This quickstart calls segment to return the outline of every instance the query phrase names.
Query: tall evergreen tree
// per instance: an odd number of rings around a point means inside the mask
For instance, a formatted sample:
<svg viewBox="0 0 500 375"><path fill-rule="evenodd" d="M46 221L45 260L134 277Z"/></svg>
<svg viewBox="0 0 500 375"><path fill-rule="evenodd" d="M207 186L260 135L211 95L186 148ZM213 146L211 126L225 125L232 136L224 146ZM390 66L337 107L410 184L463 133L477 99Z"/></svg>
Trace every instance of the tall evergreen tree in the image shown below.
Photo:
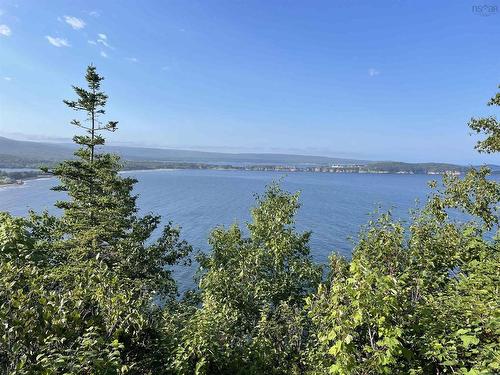
<svg viewBox="0 0 500 375"><path fill-rule="evenodd" d="M101 122L108 96L101 90L101 83L104 78L97 73L95 66L89 65L85 76L87 88L72 86L78 99L63 101L68 107L85 115L85 120L73 119L71 124L85 131L85 135L76 135L72 140L81 147L75 152L75 159L63 161L51 171L60 179L60 184L52 190L67 192L69 199L57 202L55 206L63 210L61 221L62 240L58 245L62 245L63 253L75 260L98 258L122 276L133 278L164 297L175 295L175 284L165 267L175 263L190 251L190 246L179 238L179 230L168 224L156 242L149 241L153 232L160 224L160 217L155 215L137 216L136 196L132 194L135 179L128 177L122 177L119 173L122 167L118 156L99 151L99 147L106 143L102 133L107 131L114 132L117 128L118 121Z"/></svg>
<svg viewBox="0 0 500 375"><path fill-rule="evenodd" d="M57 201L56 206L64 210L63 220L65 233L69 235L73 246L77 245L86 251L92 250L92 256L125 236L135 218L136 209L135 204L136 197L131 194L135 179L119 177L118 172L121 168L118 157L105 153L98 153L97 147L104 145L105 140L101 133L105 131L116 131L118 122L110 121L103 125L100 119L105 113L105 107L108 97L101 89L102 76L97 73L95 66L89 65L86 73L87 89L72 86L78 98L72 101L64 100L65 105L78 112L83 112L87 118L83 121L76 119L71 121L72 125L85 130L86 135L76 135L72 140L81 147L75 152L75 159L62 162L52 171L62 182L52 190L67 192L70 199L66 201Z"/></svg>
<svg viewBox="0 0 500 375"><path fill-rule="evenodd" d="M86 114L86 122L72 120L72 124L84 129L87 134L73 138L80 147L75 153L75 158L61 163L53 171L61 183L55 190L67 192L67 201L56 202L63 211L62 218L57 218L46 213L39 215L32 213L29 218L23 219L0 213L0 338L0 374L59 374L109 374L113 373L150 374L164 373L175 346L175 331L163 329L164 321L173 321L178 304L175 298L177 294L176 284L171 275L170 266L179 263L192 248L184 241L180 241L180 231L169 223L155 241L150 238L160 223L160 217L152 215L140 217L136 214L135 196L131 195L135 179L121 177L118 173L121 167L118 156L99 152L98 147L105 144L101 132L116 129L116 122L100 123L99 116L103 116L107 97L100 89L101 78L94 67L89 66L86 76L88 89L73 87L78 97L76 101L64 101L69 107Z"/></svg>

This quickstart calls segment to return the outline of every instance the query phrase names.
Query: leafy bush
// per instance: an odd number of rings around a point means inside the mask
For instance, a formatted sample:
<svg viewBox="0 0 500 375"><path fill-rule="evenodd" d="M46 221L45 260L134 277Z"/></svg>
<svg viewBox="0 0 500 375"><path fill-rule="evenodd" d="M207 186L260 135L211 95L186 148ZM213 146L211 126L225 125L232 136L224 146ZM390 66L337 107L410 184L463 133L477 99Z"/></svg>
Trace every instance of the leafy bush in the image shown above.
<svg viewBox="0 0 500 375"><path fill-rule="evenodd" d="M96 147L105 143L101 131L116 131L117 121L101 125L96 119L103 114L107 96L99 90L102 79L91 65L86 74L88 89L74 87L78 100L65 102L71 108L85 113L89 123L71 122L87 134L73 138L81 147L73 158L52 169L61 182L55 190L67 192L69 199L55 204L64 211L62 217L32 213L24 219L0 212L0 373L11 374L326 374L491 374L500 372L500 267L500 184L488 178L488 169L470 170L464 178L445 176L442 187L433 191L424 207L414 213L409 225L393 220L389 212L381 215L362 230L351 260L332 255L327 276L310 258L309 232L297 233L293 221L299 206L299 195L285 192L276 184L269 186L263 196L259 195L246 231L237 226L215 228L210 237L211 252L199 255L199 287L179 299L170 266L189 263L190 245L180 239L179 229L168 223L156 240L151 239L161 220L155 215L138 216L132 191L135 180L119 176L120 162L116 156L99 153ZM480 152L498 152L499 124L492 118L471 120L470 128L487 136L476 145ZM460 223L449 212L459 210L468 218ZM499 93L488 104L500 105Z"/></svg>

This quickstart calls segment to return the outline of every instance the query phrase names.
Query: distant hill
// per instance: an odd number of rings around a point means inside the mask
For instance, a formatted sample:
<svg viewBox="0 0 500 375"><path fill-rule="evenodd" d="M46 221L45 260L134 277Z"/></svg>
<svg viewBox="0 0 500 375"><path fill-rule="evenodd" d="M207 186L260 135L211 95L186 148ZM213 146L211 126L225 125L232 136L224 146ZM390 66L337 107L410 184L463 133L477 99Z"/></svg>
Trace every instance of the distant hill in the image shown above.
<svg viewBox="0 0 500 375"><path fill-rule="evenodd" d="M469 168L467 167L454 164L444 163L410 163L387 161L381 162L376 162L368 164L365 169L369 171L383 171L391 173L397 173L402 171L416 173L424 173L450 171L464 172Z"/></svg>
<svg viewBox="0 0 500 375"><path fill-rule="evenodd" d="M202 163L273 164L307 164L318 165L341 164L366 164L367 160L361 160L325 157L321 156L262 153L224 153L169 149L137 147L119 146L106 146L102 149L117 154L126 160L137 161L180 162ZM13 140L5 137L0 137L0 155L32 160L53 161L71 158L76 145Z"/></svg>
<svg viewBox="0 0 500 375"><path fill-rule="evenodd" d="M102 150L120 155L128 169L178 168L205 168L211 165L240 166L295 166L304 169L311 167L326 167L334 165L344 166L349 165L356 165L360 166L359 170L365 172L377 172L398 173L402 172L415 173L440 173L446 171L466 171L469 167L452 164L440 163L408 163L388 161L373 161L305 155L258 153L224 153L171 149L119 146L105 146ZM41 165L51 165L62 160L72 158L76 145L72 144L35 142L31 141L21 141L0 137L0 168L37 168ZM500 165L488 165L494 171L500 174Z"/></svg>
<svg viewBox="0 0 500 375"><path fill-rule="evenodd" d="M60 160L66 158L71 157L74 149L71 145L67 144L44 143L40 142L22 141L15 140L3 137L0 137L0 154L7 156L16 157L26 159L53 160Z"/></svg>

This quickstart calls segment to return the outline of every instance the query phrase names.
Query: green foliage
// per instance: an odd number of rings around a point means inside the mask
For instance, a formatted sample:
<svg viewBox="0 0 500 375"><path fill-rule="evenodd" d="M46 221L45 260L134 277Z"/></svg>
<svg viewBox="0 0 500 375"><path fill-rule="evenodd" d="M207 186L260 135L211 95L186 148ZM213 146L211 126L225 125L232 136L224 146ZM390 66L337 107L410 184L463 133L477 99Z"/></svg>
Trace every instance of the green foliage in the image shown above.
<svg viewBox="0 0 500 375"><path fill-rule="evenodd" d="M78 97L76 101L63 101L72 109L85 112L88 126L84 125L78 120L72 120L72 124L85 130L88 135L74 137L74 141L82 147L75 152L76 159L64 161L53 169L52 173L60 179L61 184L52 190L67 192L71 200L57 202L56 207L64 210L63 222L65 226L64 231L70 235L71 247L78 246L84 252L80 256L96 257L96 252L108 246L113 246L121 239L127 236L127 233L136 221L135 215L136 211L135 203L136 197L131 195L135 180L130 178L123 178L117 174L121 168L118 157L108 154L96 154L96 146L103 145L105 140L98 132L105 131L115 131L117 122L113 121L104 126L100 126L99 117L104 114L107 97L100 89L102 77L98 75L94 66L88 66L86 77L88 90L78 87L72 86ZM105 257L114 258L110 252L106 252ZM90 254L86 254L90 249L94 249ZM116 254L116 258L123 254ZM108 261L113 262L113 258Z"/></svg>
<svg viewBox="0 0 500 375"><path fill-rule="evenodd" d="M171 266L180 262L188 263L189 244L181 240L179 229L168 223L155 241L151 239L153 232L159 227L160 217L152 215L138 217L132 189L136 180L121 177L119 159L113 155L99 153L96 146L104 144L104 138L97 133L103 130L116 130L116 121L101 127L97 119L103 114L107 96L100 91L101 78L91 65L87 70L88 91L74 86L79 99L65 102L70 108L86 112L90 125L86 126L74 119L72 124L85 129L89 135L74 137L81 148L75 152L75 159L66 161L55 167L53 172L60 180L60 185L53 190L67 192L69 199L55 203L64 212L59 219L46 213L39 214L31 213L27 219L14 218L7 214L0 215L0 373L44 373L48 374L65 373L79 374L86 373L114 374L127 372L140 374L165 372L175 333L163 331L164 319L176 305L177 288L171 274Z"/></svg>
<svg viewBox="0 0 500 375"><path fill-rule="evenodd" d="M500 284L500 245L499 216L500 184L488 178L489 169L470 170L463 179L444 175L442 188L432 193L423 209L415 213L409 226L396 222L387 214L381 216L361 232L360 239L350 262L335 256L331 257L331 275L308 300L307 309L312 320L314 333L308 344L307 354L308 372L315 374L387 374L391 373L410 374L454 373L465 374L491 374L500 372L500 301L498 288ZM477 147L482 151L497 152L495 134L486 132L491 135ZM451 211L458 211L466 215L466 221L461 223L450 218ZM498 105L499 95L489 103Z"/></svg>
<svg viewBox="0 0 500 375"><path fill-rule="evenodd" d="M73 138L81 147L72 159L59 164L53 171L61 183L55 190L67 192L68 200L55 204L63 211L61 217L31 212L25 219L0 212L0 374L11 374L447 374L492 374L500 372L500 206L500 185L489 178L489 169L469 170L463 178L445 175L441 186L431 183L434 190L423 207L413 213L410 223L395 221L390 213L382 214L362 229L350 261L333 254L327 276L323 277L322 269L311 260L309 244L310 232L298 233L293 222L299 206L299 195L286 193L276 184L270 185L251 211L252 220L243 230L237 225L215 228L209 239L211 252L199 255L199 287L179 300L170 266L189 263L190 245L180 239L180 231L169 222L155 239L151 238L161 223L158 215L138 216L133 187L135 180L119 176L121 166L117 156L99 153L98 146L105 144L100 131L115 131L117 123L112 121L102 126L98 118L103 115L107 97L100 89L102 79L91 65L86 74L88 89L73 87L79 99L65 102L72 109L85 112L88 126L75 119L72 124L86 131L86 135ZM471 121L471 128L488 136L476 146L481 152L498 152L498 124L491 118ZM500 105L499 94L488 104ZM466 217L457 222L457 211Z"/></svg>
<svg viewBox="0 0 500 375"><path fill-rule="evenodd" d="M120 176L121 165L118 156L97 152L97 145L104 145L105 139L97 133L104 131L116 131L117 121L111 121L102 127L97 119L104 114L107 97L100 89L103 78L98 75L94 66L89 66L86 75L88 90L73 86L78 97L77 101L63 101L72 109L85 112L89 126L85 126L78 120L73 120L72 124L84 129L89 134L85 136L75 136L75 142L83 146L75 152L75 159L62 162L52 171L60 180L60 185L52 189L66 192L70 199L66 201L58 201L55 206L63 210L63 216L60 222L61 239L54 246L62 250L68 261L76 261L98 259L115 272L140 284L140 287L155 293L162 299L176 297L176 288L167 267L174 264L189 253L190 246L179 239L179 230L170 224L165 227L161 236L153 243L149 239L160 224L160 217L155 215L137 216L136 196L131 195L135 179Z"/></svg>
<svg viewBox="0 0 500 375"><path fill-rule="evenodd" d="M333 256L331 263L332 274L327 284L321 286L315 296L309 299L308 307L315 326L316 337L311 341L309 362L313 373L322 373L326 367L332 374L383 373L420 373L459 372L463 368L470 369L476 366L483 372L494 365L494 353L500 349L498 341L498 297L498 244L491 244L474 221L460 226L437 217L432 212L433 208L428 206L416 216L408 229L385 214L363 231L350 263ZM468 344L474 343L476 339L455 349L450 346L454 336L449 333L470 327L483 334L484 347L468 351ZM444 352L454 350L459 361L452 363ZM479 274L478 264L482 267Z"/></svg>
<svg viewBox="0 0 500 375"><path fill-rule="evenodd" d="M212 247L211 254L201 256L199 260L202 272L200 282L201 304L183 330L183 341L178 351L177 367L180 373L223 373L227 374L244 373L286 373L299 372L301 351L304 347L306 323L302 308L305 296L316 287L321 275L321 269L311 261L308 244L310 233L296 233L294 226L294 216L299 206L298 195L291 195L282 191L277 185L271 185L263 197L257 197L257 205L252 211L252 222L248 224L249 237L245 237L239 227L235 225L227 229L219 227L213 231L209 241Z"/></svg>
<svg viewBox="0 0 500 375"><path fill-rule="evenodd" d="M454 176L445 175L443 178L445 189L432 197L432 201L429 204L435 215L442 219L446 218L448 215L446 210L450 208L457 209L464 213L469 214L481 221L485 229L490 230L499 224L500 196L500 185L493 180L489 180L488 176L490 172L488 168L482 167L480 170L472 169L461 179Z"/></svg>
<svg viewBox="0 0 500 375"><path fill-rule="evenodd" d="M483 133L486 137L483 141L478 141L475 147L479 152L490 153L500 152L500 124L494 115L489 117L477 118L479 119L472 118L469 123L469 127L477 133ZM500 91L488 102L488 106L500 106ZM498 88L500 88L499 84Z"/></svg>

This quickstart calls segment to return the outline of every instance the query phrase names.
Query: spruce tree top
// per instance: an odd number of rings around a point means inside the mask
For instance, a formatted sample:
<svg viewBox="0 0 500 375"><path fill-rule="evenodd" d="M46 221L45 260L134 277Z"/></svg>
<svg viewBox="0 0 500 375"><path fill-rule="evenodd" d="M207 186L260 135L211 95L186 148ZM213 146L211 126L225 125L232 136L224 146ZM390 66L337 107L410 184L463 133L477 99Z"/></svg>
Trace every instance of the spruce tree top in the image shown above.
<svg viewBox="0 0 500 375"><path fill-rule="evenodd" d="M94 151L95 145L104 145L104 138L98 133L105 130L114 132L117 128L118 121L109 121L105 124L99 121L99 117L105 114L105 107L108 96L100 90L101 82L104 78L97 73L95 66L91 64L87 68L85 78L88 85L88 90L77 86L72 86L78 97L77 100L72 101L68 100L63 101L67 106L76 111L83 111L87 112L87 117L86 121L89 125L84 125L80 120L74 119L70 123L85 130L90 135L84 136L76 136L73 138L76 143L81 145L88 146L90 150L90 161L93 162L94 158Z"/></svg>

